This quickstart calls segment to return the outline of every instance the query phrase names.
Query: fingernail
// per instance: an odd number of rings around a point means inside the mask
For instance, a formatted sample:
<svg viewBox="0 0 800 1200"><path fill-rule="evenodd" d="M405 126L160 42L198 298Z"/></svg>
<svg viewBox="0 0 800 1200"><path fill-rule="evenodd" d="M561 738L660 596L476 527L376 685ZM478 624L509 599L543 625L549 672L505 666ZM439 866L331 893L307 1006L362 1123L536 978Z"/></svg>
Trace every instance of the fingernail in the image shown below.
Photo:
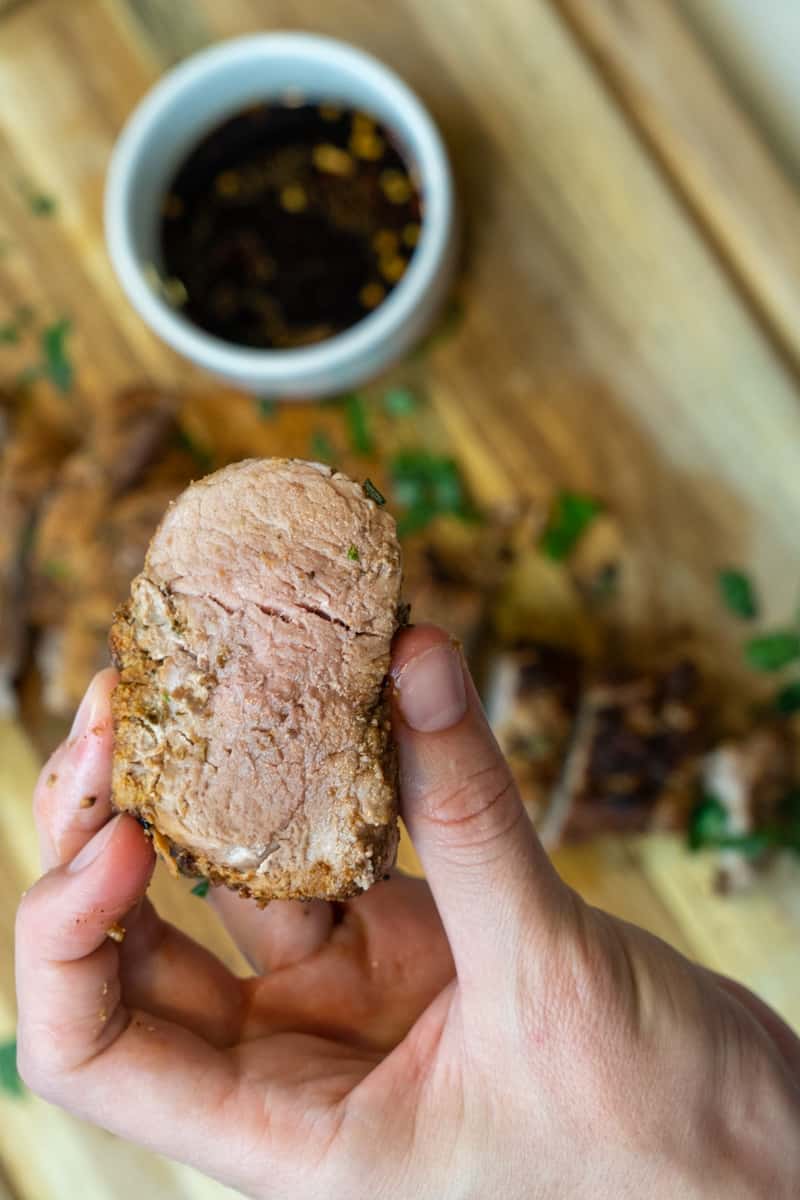
<svg viewBox="0 0 800 1200"><path fill-rule="evenodd" d="M461 653L450 642L442 642L413 658L401 669L395 680L399 706L406 723L416 731L426 733L442 731L458 723L466 713L466 693Z"/></svg>
<svg viewBox="0 0 800 1200"><path fill-rule="evenodd" d="M77 873L92 864L106 849L113 837L122 814L118 814L103 826L86 844L71 862L67 866L67 873Z"/></svg>
<svg viewBox="0 0 800 1200"><path fill-rule="evenodd" d="M89 685L75 715L68 739L70 743L74 742L85 735L96 722L99 696L97 684L98 676L95 676Z"/></svg>

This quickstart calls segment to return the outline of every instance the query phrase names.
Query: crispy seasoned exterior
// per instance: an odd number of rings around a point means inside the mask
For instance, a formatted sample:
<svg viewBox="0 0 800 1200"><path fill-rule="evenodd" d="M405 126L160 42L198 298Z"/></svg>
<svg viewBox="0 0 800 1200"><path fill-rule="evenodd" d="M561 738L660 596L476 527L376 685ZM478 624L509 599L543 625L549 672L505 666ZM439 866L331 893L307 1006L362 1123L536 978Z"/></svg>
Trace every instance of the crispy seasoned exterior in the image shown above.
<svg viewBox="0 0 800 1200"><path fill-rule="evenodd" d="M189 487L169 509L151 543L145 564L111 630L111 648L122 677L112 699L115 727L113 804L137 815L152 832L155 844L183 870L204 875L258 898L342 898L356 894L380 877L393 860L396 844L395 764L389 736L385 682L400 593L400 555L392 516L365 496L361 486L319 464L267 458L234 464Z"/></svg>

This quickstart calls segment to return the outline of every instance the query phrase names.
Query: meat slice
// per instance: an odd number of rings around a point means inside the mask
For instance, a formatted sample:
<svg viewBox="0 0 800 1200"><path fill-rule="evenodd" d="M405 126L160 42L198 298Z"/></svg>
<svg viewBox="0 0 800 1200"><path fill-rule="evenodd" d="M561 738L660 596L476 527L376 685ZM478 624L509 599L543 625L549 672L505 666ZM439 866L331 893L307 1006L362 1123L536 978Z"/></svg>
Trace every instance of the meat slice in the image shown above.
<svg viewBox="0 0 800 1200"><path fill-rule="evenodd" d="M693 661L682 660L656 670L618 676L595 682L584 691L562 783L567 783L556 797L542 834L544 839L580 840L604 832L637 833L645 830L683 827L693 800L702 744L701 678Z"/></svg>
<svg viewBox="0 0 800 1200"><path fill-rule="evenodd" d="M169 863L258 898L345 898L368 888L393 861L397 838L394 757L390 741L385 683L392 637L398 624L401 566L393 518L349 479L319 464L269 458L236 463L190 486L168 510L149 547L143 572L133 581L130 599L117 615L111 632L112 655L122 674L112 700L115 726L113 804L138 816Z"/></svg>
<svg viewBox="0 0 800 1200"><path fill-rule="evenodd" d="M0 715L10 715L16 708L13 681L21 663L26 640L26 602L25 573L33 526L42 500L52 483L60 462L68 452L69 445L60 429L49 424L38 409L30 407L16 423L14 431L0 456Z"/></svg>
<svg viewBox="0 0 800 1200"><path fill-rule="evenodd" d="M489 679L487 707L496 736L511 765L526 808L546 847L610 832L639 832L650 829L682 827L692 804L702 745L700 679L694 664L687 660L651 670L588 681L578 656L560 647L543 643L525 643L496 656Z"/></svg>
<svg viewBox="0 0 800 1200"><path fill-rule="evenodd" d="M37 657L42 683L42 699L47 713L66 717L75 710L93 674L108 663L108 629L115 610L129 592L132 579L142 569L148 545L167 507L189 479L184 475L181 485L158 480L143 482L133 490L109 501L103 513L94 513L91 527L83 530L76 524L77 540L72 540L66 528L61 559L64 577L61 581L63 601L58 620L47 625L37 649Z"/></svg>
<svg viewBox="0 0 800 1200"><path fill-rule="evenodd" d="M538 827L547 813L553 792L558 782L573 733L582 680L582 665L577 655L562 647L540 643L521 643L496 655L490 668L487 691L487 712L495 734L516 779L525 808L532 822Z"/></svg>
<svg viewBox="0 0 800 1200"><path fill-rule="evenodd" d="M169 438L176 431L175 418L177 399L173 394L151 386L142 385L120 390L99 407L95 413L89 442L93 455L103 468L113 491L118 492L130 486L161 451Z"/></svg>

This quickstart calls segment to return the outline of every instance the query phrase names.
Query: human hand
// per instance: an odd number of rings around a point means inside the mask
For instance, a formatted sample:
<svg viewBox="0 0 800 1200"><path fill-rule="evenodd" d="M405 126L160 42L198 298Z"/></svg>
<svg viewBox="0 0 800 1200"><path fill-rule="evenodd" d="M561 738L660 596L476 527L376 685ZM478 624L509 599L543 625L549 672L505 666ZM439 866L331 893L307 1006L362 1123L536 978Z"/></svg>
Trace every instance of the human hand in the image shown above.
<svg viewBox="0 0 800 1200"><path fill-rule="evenodd" d="M154 864L150 845L130 816L109 817L111 671L98 676L84 704L73 738L47 763L37 788L35 804L46 874L22 899L17 928L20 1070L43 1096L128 1138L181 1159L256 1197L332 1198L523 1197L790 1197L800 1189L800 1043L776 1015L744 989L691 964L655 938L587 906L559 880L534 836L457 652L437 629L417 628L399 636L395 652L395 731L401 759L403 811L432 887L399 876L345 906L274 904L263 912L229 894L214 893L222 917L260 973L255 979L237 980L212 956L160 920L143 896ZM129 930L121 947L105 936L115 920Z"/></svg>

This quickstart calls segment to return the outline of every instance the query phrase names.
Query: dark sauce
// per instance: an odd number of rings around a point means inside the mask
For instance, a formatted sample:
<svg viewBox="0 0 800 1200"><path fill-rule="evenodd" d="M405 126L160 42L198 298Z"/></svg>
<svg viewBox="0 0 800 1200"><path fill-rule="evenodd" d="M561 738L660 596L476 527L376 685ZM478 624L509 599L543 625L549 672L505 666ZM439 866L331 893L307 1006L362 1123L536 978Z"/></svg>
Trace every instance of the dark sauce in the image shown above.
<svg viewBox="0 0 800 1200"><path fill-rule="evenodd" d="M356 324L381 303L402 278L419 237L421 216L420 192L388 131L365 113L326 105L268 103L254 106L233 116L202 138L179 169L165 196L161 221L162 293L196 325L227 342L262 349L292 348L322 341Z"/></svg>

